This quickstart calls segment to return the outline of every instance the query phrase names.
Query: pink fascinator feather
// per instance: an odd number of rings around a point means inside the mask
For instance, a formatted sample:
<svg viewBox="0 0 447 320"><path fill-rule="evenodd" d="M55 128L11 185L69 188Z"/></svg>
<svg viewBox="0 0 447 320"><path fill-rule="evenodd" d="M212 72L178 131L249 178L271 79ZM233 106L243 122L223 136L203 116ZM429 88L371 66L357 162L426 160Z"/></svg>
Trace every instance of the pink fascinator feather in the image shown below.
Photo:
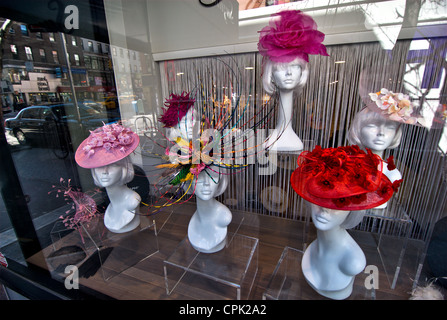
<svg viewBox="0 0 447 320"><path fill-rule="evenodd" d="M194 104L196 99L190 98L190 93L182 92L182 95L173 94L173 92L164 104L166 108L163 109L163 115L159 118L159 122L163 123L165 128L173 127L176 126Z"/></svg>
<svg viewBox="0 0 447 320"><path fill-rule="evenodd" d="M260 31L260 38L258 44L258 49L262 56L267 57L274 62L278 62L287 63L299 58L309 63L309 54L329 56L324 45L322 43L325 37L324 33L318 31L316 22L309 16L303 13L299 10L285 10L271 16L278 16L280 19L272 19L269 24Z"/></svg>

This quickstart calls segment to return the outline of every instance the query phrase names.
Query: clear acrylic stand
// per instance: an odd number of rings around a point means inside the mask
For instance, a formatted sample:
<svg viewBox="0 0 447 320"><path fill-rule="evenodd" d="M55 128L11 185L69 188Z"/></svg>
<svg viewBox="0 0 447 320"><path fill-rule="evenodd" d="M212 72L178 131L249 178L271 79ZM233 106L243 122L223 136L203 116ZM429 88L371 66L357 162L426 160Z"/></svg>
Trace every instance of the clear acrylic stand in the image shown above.
<svg viewBox="0 0 447 320"><path fill-rule="evenodd" d="M275 269L268 285L263 294L263 300L317 300L321 299L325 300L329 300L329 299L320 295L315 291L311 287L307 282L302 272L301 263L304 252L290 247L285 247ZM360 273L355 279L352 293L348 299L374 299L375 295L375 291L374 288L368 289L364 286L366 280L367 274Z"/></svg>
<svg viewBox="0 0 447 320"><path fill-rule="evenodd" d="M102 217L97 217L88 223L80 225L78 229L67 228L61 219L54 224L50 233L50 237L52 242L52 252L46 257L47 265L54 278L63 278L66 276L65 272L65 268L69 266L74 266L82 270L83 265L98 255L98 244L100 241L97 229Z"/></svg>
<svg viewBox="0 0 447 320"><path fill-rule="evenodd" d="M51 232L51 236L53 243L53 251L47 258L50 270L56 278L65 277L64 270L66 266L71 265L76 266L79 272L79 276L87 278L94 275L99 271L104 280L108 280L119 274L139 262L151 256L159 251L157 232L155 222L148 217L142 216L140 226L135 230L121 234L108 231L103 222L103 218L99 217L87 225L83 225L77 230L72 230L68 229L60 222L56 223Z"/></svg>
<svg viewBox="0 0 447 320"><path fill-rule="evenodd" d="M371 240L362 242L366 245L371 245L376 246L384 271L391 289L395 289L403 264L404 258L410 237L410 233L413 226L413 222L405 212L400 204L395 204L385 209L370 209L363 220L369 219L370 228L371 232L366 233ZM358 238L357 243L362 244L361 238L366 236L364 235ZM397 213L395 216L389 216L389 211ZM352 234L355 239L357 231L353 231Z"/></svg>
<svg viewBox="0 0 447 320"><path fill-rule="evenodd" d="M166 289L168 296L175 290L179 292L188 292L188 295L193 295L198 299L231 299L235 300L248 299L258 270L258 239L242 235L232 233L228 233L227 238L227 243L224 249L218 252L209 254L196 251L191 245L187 237L180 243L168 259L164 261L164 270Z"/></svg>
<svg viewBox="0 0 447 320"><path fill-rule="evenodd" d="M106 281L121 273L123 271L148 258L159 251L157 232L155 222L148 217L142 216L139 228L129 232L123 233L115 233L111 232L104 227L103 230L101 246L98 250L102 266L101 270L103 277Z"/></svg>

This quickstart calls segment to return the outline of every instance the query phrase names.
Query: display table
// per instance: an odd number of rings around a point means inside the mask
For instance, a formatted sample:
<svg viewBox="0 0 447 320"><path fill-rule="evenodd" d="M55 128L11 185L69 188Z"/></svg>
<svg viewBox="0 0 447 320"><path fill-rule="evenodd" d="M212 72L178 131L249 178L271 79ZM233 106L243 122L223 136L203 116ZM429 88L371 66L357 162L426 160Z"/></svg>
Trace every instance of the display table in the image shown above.
<svg viewBox="0 0 447 320"><path fill-rule="evenodd" d="M181 272L182 278L177 284L173 274L168 274L169 283L166 287L165 262L171 261L182 252L187 233L188 223L196 208L195 203L164 209L149 219L155 219L159 251L124 270L106 281L100 271L88 277L80 275L79 280L80 290L96 291L101 299L104 295L117 299L179 300L212 299L227 299L231 296L237 299L237 291L239 290L241 300L246 298L243 281L237 280L242 284L239 289L193 273L174 265L169 271ZM254 281L248 299L281 299L285 296L288 280L283 284L281 294L274 293L273 285L281 272L279 261L284 261L284 251L286 247L294 248L296 254L301 253L296 249L303 249L303 234L305 222L234 210L232 222L229 226L229 232L241 237L233 237L234 243L227 248L241 256L237 243L244 243L243 238L247 241L243 252L249 252L254 245L253 238L258 240L253 252L251 267L257 262L257 272L254 268L246 270L245 281L256 271ZM416 266L411 263L418 257L413 254L420 252L420 242L409 241L395 289L391 289L383 268L381 258L377 249L377 235L367 232L357 231L353 236L365 252L368 265L376 265L379 269L379 288L375 291L376 299L408 299ZM48 257L55 251L54 245L50 245L26 261L45 270L54 271L54 261ZM391 256L399 257L401 253L400 238L390 237L385 242ZM203 262L203 255L191 250L183 253L191 253L192 268L198 268ZM61 238L57 245L68 246L73 243L75 232ZM358 275L355 285L364 287L364 281L368 275L363 273ZM302 294L302 299L325 299L314 292L308 295ZM371 299L371 292L365 292L370 295L353 295L348 299ZM303 277L298 279L297 286L311 289ZM310 241L316 237L311 223L308 237ZM66 275L62 269L61 285L63 289ZM291 258L296 265L300 262L299 258ZM61 262L68 263L61 256ZM243 215L243 220L237 219Z"/></svg>

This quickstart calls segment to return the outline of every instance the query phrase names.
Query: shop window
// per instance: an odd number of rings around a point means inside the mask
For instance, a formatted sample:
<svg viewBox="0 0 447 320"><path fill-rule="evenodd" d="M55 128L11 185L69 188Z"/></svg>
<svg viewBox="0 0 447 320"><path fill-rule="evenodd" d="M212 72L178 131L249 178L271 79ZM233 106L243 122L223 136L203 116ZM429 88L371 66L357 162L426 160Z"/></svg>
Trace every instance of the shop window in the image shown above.
<svg viewBox="0 0 447 320"><path fill-rule="evenodd" d="M68 136L44 136L43 145L29 144L24 147L16 138L12 146L18 172L33 219L43 212L53 214L56 219L68 209L64 200L51 197L49 190L63 178L88 190L94 187L84 182L90 177L79 170L73 158L73 150L54 147L51 143L72 147L84 139L89 130L83 132L76 126L78 119L93 127L108 121L118 121L122 113L124 122L137 128L136 116L154 120L152 125L161 132L165 129L157 122L164 100L171 93L200 89L204 92L217 92L212 103L233 104L240 97L238 122L228 123L228 128L236 128L244 123L248 129L257 128L261 117L268 118L269 123L261 123L268 130L268 125L276 123L280 108L268 115L264 113L277 101L263 92L261 76L263 60L256 48L236 54L215 53L214 48L198 36L200 47L189 49L196 44L185 36L186 47L164 49L161 45L182 43L170 39L166 28L151 35L162 35L164 41L149 43L121 42L130 46L122 48L112 45L111 56L107 55L110 46L90 39L66 35L69 45L67 49L74 65L86 68L72 68L70 77L61 43L54 42L62 34L48 32L50 45L35 47L29 37L27 25L17 21L15 26L25 38L10 36L3 44L4 59L21 59L25 62L33 60L33 49L36 54L36 61L49 63L14 63L14 67L4 67L4 72L9 78L0 80L14 84L11 94L16 110L35 104L52 103L58 120L69 119ZM406 68L413 71L412 78L405 79L416 88L427 105L445 107L445 66L447 46L444 38L426 40L423 47L411 48L410 39L398 40L393 51L385 50L379 41L362 38L360 43L351 43L350 39L337 43L339 29L333 31L328 48L331 57L310 57L310 71L306 86L294 98L295 110L290 124L309 146L337 147L346 143L346 136L355 114L364 106L359 96L360 71L364 65L374 65L378 74L383 71L385 58L394 55L404 68L388 69L402 79ZM388 152L405 171L405 181L387 212L390 224L384 223L379 236L399 236L402 231L387 227L407 223L407 217L411 218L411 238L427 241L431 226L445 206L441 203L445 198L445 179L436 173L444 166L447 147L447 129L440 135L440 129L433 130L407 125L405 129L401 146ZM290 189L289 175L297 163L294 155L278 164L278 175L260 176L256 174L257 166L232 173L227 192L221 196L232 208L256 215L269 215L292 222L309 222L308 211L301 200ZM321 1L315 1L321 23L344 18L330 13L333 9L342 11L347 5L325 4ZM152 173L153 159L140 152L135 155L146 171ZM266 7L290 1L250 1L240 0L240 8L249 9L256 3L263 2ZM144 131L140 131L141 151L152 152L153 144ZM124 15L127 30L155 30L139 24L139 29L130 26L140 15ZM374 232L382 227L367 220L358 229ZM22 116L28 119L39 119L38 109L24 109ZM203 105L200 111L207 119L215 120L215 114L207 114L209 105ZM49 229L42 232L42 246L49 247ZM254 44L259 36L257 29L252 35L240 34ZM295 1L312 14L311 2ZM229 91L232 76L242 79ZM217 42L216 48L231 48L231 44ZM251 25L250 18L239 20L240 25ZM363 18L359 35L374 33L364 30ZM175 32L186 31L193 38L197 35L187 28ZM228 2L222 1L217 8L222 11ZM116 286L112 283L113 291L123 298ZM216 82L216 86L206 83L209 77ZM155 55L151 51L151 45L158 46ZM119 27L119 36L125 35L126 31ZM215 121L227 121L221 114ZM15 38L20 38L21 43L9 42ZM42 118L51 111L43 109ZM79 43L84 50L73 48ZM123 38L110 36L110 41ZM437 48L430 53L430 44ZM410 63L406 63L408 58L416 58ZM101 121L92 124L93 117ZM248 17L251 12L239 13ZM141 46L144 52L134 51ZM147 1L148 7L156 2ZM43 34L36 32L36 39ZM262 19L268 15L264 11ZM257 229L255 223L250 228Z"/></svg>

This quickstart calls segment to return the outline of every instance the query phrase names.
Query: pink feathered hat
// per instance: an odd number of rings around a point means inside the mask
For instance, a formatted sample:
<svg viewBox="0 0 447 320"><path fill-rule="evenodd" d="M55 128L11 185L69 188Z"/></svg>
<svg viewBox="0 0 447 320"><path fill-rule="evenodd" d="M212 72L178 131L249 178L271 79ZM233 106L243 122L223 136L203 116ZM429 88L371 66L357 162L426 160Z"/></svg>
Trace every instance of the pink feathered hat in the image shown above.
<svg viewBox="0 0 447 320"><path fill-rule="evenodd" d="M139 136L131 130L119 124L116 123L112 124L107 124L92 131L88 138L81 143L78 148L75 155L75 160L79 166L90 169L102 167L118 161L130 155L137 147L139 143Z"/></svg>
<svg viewBox="0 0 447 320"><path fill-rule="evenodd" d="M324 33L318 31L316 22L309 16L298 10L284 10L272 15L273 18L268 25L261 30L258 45L258 49L261 55L270 59L271 61L288 63L297 58L309 62L309 54L328 56L326 48L322 43L325 37Z"/></svg>

